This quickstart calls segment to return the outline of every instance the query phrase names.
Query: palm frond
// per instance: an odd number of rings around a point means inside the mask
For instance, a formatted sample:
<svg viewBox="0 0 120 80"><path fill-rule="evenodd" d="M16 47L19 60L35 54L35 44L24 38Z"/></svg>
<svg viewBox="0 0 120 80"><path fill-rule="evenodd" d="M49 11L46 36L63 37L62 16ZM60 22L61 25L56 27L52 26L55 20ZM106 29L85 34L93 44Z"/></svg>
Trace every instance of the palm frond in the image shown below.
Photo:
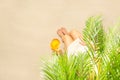
<svg viewBox="0 0 120 80"><path fill-rule="evenodd" d="M78 53L78 56L72 55L68 57L67 53L65 53L62 55L55 55L53 56L53 60L48 61L50 62L45 62L43 69L42 68L44 75L44 79L47 80L119 80L120 78L120 34L117 33L115 29L115 28L110 29L112 30L107 30L110 32L106 33L103 28L102 20L101 16L93 16L87 19L89 20L86 21L86 25L83 31L83 37L86 44L88 48L88 51L84 53ZM120 26L120 25L117 25L117 29Z"/></svg>

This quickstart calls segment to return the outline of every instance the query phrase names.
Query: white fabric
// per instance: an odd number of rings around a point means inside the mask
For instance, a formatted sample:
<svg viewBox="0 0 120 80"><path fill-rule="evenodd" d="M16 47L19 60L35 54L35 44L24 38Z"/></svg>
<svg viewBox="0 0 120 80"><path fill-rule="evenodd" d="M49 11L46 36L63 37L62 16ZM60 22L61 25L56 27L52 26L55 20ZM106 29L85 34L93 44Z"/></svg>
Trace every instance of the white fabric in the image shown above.
<svg viewBox="0 0 120 80"><path fill-rule="evenodd" d="M81 40L80 39L76 39L75 41L71 43L67 49L68 55L68 56L73 55L77 55L79 52L82 53L86 52L88 50L87 46L84 46L80 44Z"/></svg>

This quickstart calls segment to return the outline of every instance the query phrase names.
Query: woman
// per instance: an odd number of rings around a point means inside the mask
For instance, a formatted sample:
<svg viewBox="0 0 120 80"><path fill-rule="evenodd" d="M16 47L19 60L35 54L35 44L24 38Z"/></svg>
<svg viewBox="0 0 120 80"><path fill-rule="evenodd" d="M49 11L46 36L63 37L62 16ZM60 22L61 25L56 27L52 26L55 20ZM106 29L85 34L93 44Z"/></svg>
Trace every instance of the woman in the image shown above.
<svg viewBox="0 0 120 80"><path fill-rule="evenodd" d="M74 55L72 54L77 55L77 53L80 53L78 52L82 53L87 51L87 47L84 42L82 38L82 36L77 30L73 30L69 32L66 32L68 31L64 28L59 29L57 30L57 34L59 35L63 42L66 50L68 54L69 57L71 54Z"/></svg>

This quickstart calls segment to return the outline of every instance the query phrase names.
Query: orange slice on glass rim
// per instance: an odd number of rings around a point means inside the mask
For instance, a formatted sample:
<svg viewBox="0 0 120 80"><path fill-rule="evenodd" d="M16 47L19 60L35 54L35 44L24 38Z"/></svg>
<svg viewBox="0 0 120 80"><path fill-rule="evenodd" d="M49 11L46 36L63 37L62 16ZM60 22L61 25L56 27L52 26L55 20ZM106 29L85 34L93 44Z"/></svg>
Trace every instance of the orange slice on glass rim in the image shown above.
<svg viewBox="0 0 120 80"><path fill-rule="evenodd" d="M52 40L50 44L52 50L57 51L58 51L58 50L60 46L60 41L59 40L55 38L55 39Z"/></svg>

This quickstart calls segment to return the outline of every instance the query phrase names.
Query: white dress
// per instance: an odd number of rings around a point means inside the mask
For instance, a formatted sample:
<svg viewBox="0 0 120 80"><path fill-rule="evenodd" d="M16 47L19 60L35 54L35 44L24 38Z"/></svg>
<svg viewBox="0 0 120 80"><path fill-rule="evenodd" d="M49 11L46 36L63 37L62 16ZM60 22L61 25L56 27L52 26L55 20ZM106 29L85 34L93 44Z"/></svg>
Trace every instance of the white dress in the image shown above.
<svg viewBox="0 0 120 80"><path fill-rule="evenodd" d="M77 39L70 44L67 49L68 55L68 56L73 55L77 55L79 53L83 53L87 51L88 50L87 46L84 46L80 44L81 40L79 38Z"/></svg>

